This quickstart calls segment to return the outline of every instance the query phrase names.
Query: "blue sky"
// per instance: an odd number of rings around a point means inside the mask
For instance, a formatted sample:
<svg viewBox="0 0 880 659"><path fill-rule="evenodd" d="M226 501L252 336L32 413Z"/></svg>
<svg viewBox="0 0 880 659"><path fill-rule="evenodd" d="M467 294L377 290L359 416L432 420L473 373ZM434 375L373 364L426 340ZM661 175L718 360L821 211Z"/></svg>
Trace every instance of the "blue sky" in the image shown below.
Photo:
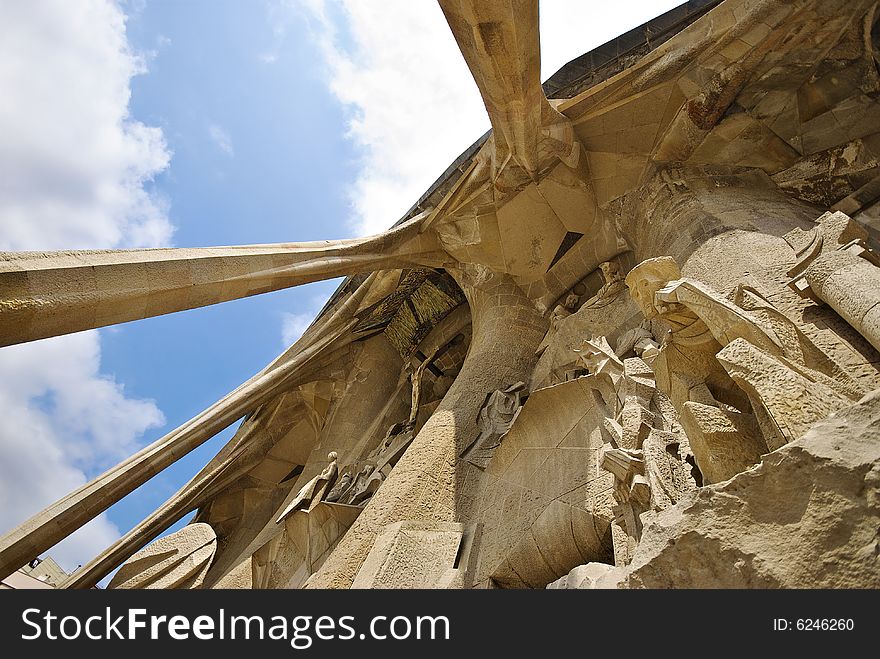
<svg viewBox="0 0 880 659"><path fill-rule="evenodd" d="M374 233L390 226L462 150L489 127L479 96L434 0L189 0L76 0L0 3L0 120L0 250L153 246L202 246L313 240ZM268 363L304 329L337 284L326 282L225 304L0 350L0 532L5 531L83 482L197 414ZM544 77L576 56L678 4L662 0L627 3L627 10L570 0L544 0L541 4ZM232 427L151 481L50 553L69 569L86 562L176 491L232 435Z"/></svg>
<svg viewBox="0 0 880 659"><path fill-rule="evenodd" d="M314 47L297 18L289 20L292 32L281 41L269 11L244 11L241 2L217 2L210 12L199 2L151 2L130 16L127 27L129 41L138 52L156 51L149 59L149 73L132 79L131 114L147 124L161 127L173 156L172 165L157 176L153 184L169 202L169 219L176 228L172 241L179 247L299 241L346 237L349 205L345 190L356 175L356 147L344 136L345 112L322 79L322 66L297 66L297 62L314 60ZM282 349L283 315L303 311L311 316L336 286L328 282L126 325L118 332L106 332L102 343L104 368L125 383L128 396L153 398L168 420L162 431L177 426L227 393L272 360ZM152 511L214 454L231 435L231 429L110 510L110 519L122 528Z"/></svg>

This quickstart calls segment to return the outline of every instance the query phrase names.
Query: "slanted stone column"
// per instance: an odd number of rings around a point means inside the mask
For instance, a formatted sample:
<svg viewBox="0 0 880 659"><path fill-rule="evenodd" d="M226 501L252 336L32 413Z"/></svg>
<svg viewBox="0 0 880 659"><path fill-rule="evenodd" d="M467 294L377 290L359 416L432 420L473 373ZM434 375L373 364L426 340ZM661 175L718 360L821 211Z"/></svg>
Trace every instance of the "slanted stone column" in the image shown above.
<svg viewBox="0 0 880 659"><path fill-rule="evenodd" d="M822 254L813 261L803 274L812 291L813 295L829 305L860 334L880 351L880 269L868 260L859 256L848 249L840 249Z"/></svg>
<svg viewBox="0 0 880 659"><path fill-rule="evenodd" d="M457 471L458 456L479 434L478 415L489 394L521 380L526 380L534 364L535 350L546 331L547 322L509 276L482 269L471 273L452 272L469 300L473 323L473 338L461 372L434 414L430 417L387 479L328 559L305 586L313 588L349 588L379 534L390 524L403 521L420 521L444 523L458 521L464 490ZM402 571L396 587L411 587L414 583L408 581L414 571Z"/></svg>
<svg viewBox="0 0 880 659"><path fill-rule="evenodd" d="M0 347L205 306L313 282L365 272L418 265L441 267L449 260L431 233L419 233L424 213L381 234L357 239L208 248L174 248L118 250L76 250L52 252L0 252Z"/></svg>

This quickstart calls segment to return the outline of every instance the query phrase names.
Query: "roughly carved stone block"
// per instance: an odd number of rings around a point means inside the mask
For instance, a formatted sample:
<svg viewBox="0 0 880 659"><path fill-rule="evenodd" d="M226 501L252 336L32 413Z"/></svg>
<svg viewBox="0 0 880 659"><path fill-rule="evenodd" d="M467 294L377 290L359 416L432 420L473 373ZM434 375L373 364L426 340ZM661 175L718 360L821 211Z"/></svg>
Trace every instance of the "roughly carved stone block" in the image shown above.
<svg viewBox="0 0 880 659"><path fill-rule="evenodd" d="M217 546L217 539L212 527L204 523L194 523L186 526L181 530L159 539L132 555L115 574L108 587L112 589L140 589L197 588L202 582L212 562Z"/></svg>
<svg viewBox="0 0 880 659"><path fill-rule="evenodd" d="M493 392L480 412L478 422L480 433L471 446L464 450L462 455L468 462L481 469L485 469L491 460L495 450L500 444L505 434L510 430L522 408L521 393L525 386L524 382L519 382L509 387Z"/></svg>
<svg viewBox="0 0 880 659"><path fill-rule="evenodd" d="M680 421L688 437L691 450L702 475L704 485L726 480L756 464L768 449L760 437L756 422L751 416L732 410L726 410L713 406L687 401L683 406Z"/></svg>
<svg viewBox="0 0 880 659"><path fill-rule="evenodd" d="M575 567L565 576L547 585L546 589L591 589L612 588L616 586L616 582L611 577L616 571L614 566L602 563L589 563Z"/></svg>
<svg viewBox="0 0 880 659"><path fill-rule="evenodd" d="M460 549L465 542L472 549L476 527L452 522L404 521L388 525L378 536L369 554L355 577L352 588L445 588L456 582L456 576L448 573L467 568L471 551L465 551L460 557Z"/></svg>
<svg viewBox="0 0 880 659"><path fill-rule="evenodd" d="M646 529L623 585L632 588L880 588L877 529L880 525L880 389L814 425L804 436L765 456L760 465L724 482L687 494L679 504L659 514Z"/></svg>
<svg viewBox="0 0 880 659"><path fill-rule="evenodd" d="M825 417L833 411L850 404L850 400L822 383L809 380L791 366L763 351L743 339L737 339L717 354L718 360L741 388L749 394L753 407L765 411L773 427L764 429L769 449L773 450L803 433L815 422Z"/></svg>

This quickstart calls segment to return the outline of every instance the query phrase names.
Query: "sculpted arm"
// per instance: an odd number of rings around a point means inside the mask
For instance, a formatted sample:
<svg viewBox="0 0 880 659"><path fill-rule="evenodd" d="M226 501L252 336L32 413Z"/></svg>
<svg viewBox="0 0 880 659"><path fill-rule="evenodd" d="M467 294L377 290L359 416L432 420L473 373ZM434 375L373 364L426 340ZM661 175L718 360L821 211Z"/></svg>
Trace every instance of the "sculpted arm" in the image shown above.
<svg viewBox="0 0 880 659"><path fill-rule="evenodd" d="M724 347L737 338L744 338L754 345L775 353L779 351L779 347L746 311L738 307L701 282L686 277L669 283L655 293L655 302L658 309L664 312L673 310L674 305L683 305L703 321L717 341Z"/></svg>

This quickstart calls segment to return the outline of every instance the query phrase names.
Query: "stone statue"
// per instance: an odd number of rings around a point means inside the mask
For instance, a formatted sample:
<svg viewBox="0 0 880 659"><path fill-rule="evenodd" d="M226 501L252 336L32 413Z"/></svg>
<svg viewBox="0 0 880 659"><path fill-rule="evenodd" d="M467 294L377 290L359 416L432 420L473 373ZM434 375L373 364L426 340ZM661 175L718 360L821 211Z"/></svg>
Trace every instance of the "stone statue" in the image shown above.
<svg viewBox="0 0 880 659"><path fill-rule="evenodd" d="M589 340L584 340L580 348L574 349L590 374L594 375L607 374L616 380L623 370L623 365L603 335Z"/></svg>
<svg viewBox="0 0 880 659"><path fill-rule="evenodd" d="M648 260L633 268L626 280L634 299L648 319L655 318L670 327L654 363L658 387L669 395L678 411L688 402L728 407L746 414L754 414L767 450L772 450L796 437L802 425L794 420L821 418L845 400L856 399L862 392L857 382L822 351L791 321L754 288L740 284L727 300L701 282L682 277L675 261L668 256ZM796 410L786 400L795 390L799 392ZM751 425L748 419L736 422L741 431ZM796 389L780 391L783 381Z"/></svg>
<svg viewBox="0 0 880 659"><path fill-rule="evenodd" d="M741 285L733 293L733 303L700 282L682 277L675 260L667 256L644 261L631 271L626 280L634 299L648 319L657 318L670 327L654 366L659 387L668 393L677 406L689 399L688 390L703 381L716 399L742 410L740 397L731 389L729 378L715 358L720 349L739 337L769 354L781 359L809 379L820 382L853 398L861 394L861 389L856 382L818 348L786 317L754 289Z"/></svg>
<svg viewBox="0 0 880 659"><path fill-rule="evenodd" d="M549 318L549 329L542 342L536 350L536 354L542 353L547 347L552 337L558 329L560 322L580 309L588 308L597 309L605 306L618 296L625 288L619 265L613 261L600 262L599 267L604 283L595 295L581 305L579 296L572 291L567 294L563 303L557 305L553 310Z"/></svg>
<svg viewBox="0 0 880 659"><path fill-rule="evenodd" d="M628 352L632 351L649 365L651 365L659 352L659 345L655 340L650 328L650 321L645 321L641 325L629 330L620 336L615 346L615 352L618 357L623 358Z"/></svg>
<svg viewBox="0 0 880 659"><path fill-rule="evenodd" d="M278 517L276 523L283 521L292 511L299 510L310 511L321 502L324 497L333 487L336 481L338 474L337 460L338 456L335 451L331 451L327 457L329 462L326 468L302 487L296 496Z"/></svg>
<svg viewBox="0 0 880 659"><path fill-rule="evenodd" d="M600 308L607 305L623 291L626 287L620 270L620 266L614 261L608 261L600 263L599 268L605 283L600 288L595 295L584 303L582 308Z"/></svg>
<svg viewBox="0 0 880 659"><path fill-rule="evenodd" d="M351 484L354 478L350 470L346 470L342 475L326 497L324 501L331 502L338 502L343 493L346 491Z"/></svg>
<svg viewBox="0 0 880 659"><path fill-rule="evenodd" d="M556 306L550 316L550 322L551 328L555 330L558 325L559 321L577 311L580 299L579 296L572 292L567 294L567 295L563 303Z"/></svg>
<svg viewBox="0 0 880 659"><path fill-rule="evenodd" d="M522 406L521 395L526 383L518 382L502 390L497 390L491 394L480 412L477 424L480 430L480 434L461 454L467 461L481 469L485 469L488 465L495 450L500 444L503 437L513 425Z"/></svg>
<svg viewBox="0 0 880 659"><path fill-rule="evenodd" d="M652 368L639 357L625 358L622 363L603 336L584 342L582 358L590 371L590 381L606 402L606 415L602 426L605 443L600 459L602 468L614 475L612 537L616 565L625 565L630 562L641 536L645 513L666 509L696 485L686 461L690 453L690 447L673 410L668 409L668 403L657 390Z"/></svg>
<svg viewBox="0 0 880 659"><path fill-rule="evenodd" d="M364 505L378 489L412 441L414 436L413 429L406 423L394 423L388 430L381 442L363 459L350 468L343 477L348 476L345 486L331 493L326 500L351 505ZM351 475L356 472L356 476Z"/></svg>
<svg viewBox="0 0 880 659"><path fill-rule="evenodd" d="M375 469L375 463L371 461L367 461L353 478L351 483L346 490L341 493L337 502L352 505L352 499L365 489L367 482Z"/></svg>
<svg viewBox="0 0 880 659"><path fill-rule="evenodd" d="M422 382L425 369L429 367L433 362L437 355L445 346L439 346L413 370L409 361L405 366L406 371L411 371L410 376L410 380L412 385L411 406L411 410L409 418L406 424L408 428L414 428L415 426L421 399L422 391Z"/></svg>
<svg viewBox="0 0 880 659"><path fill-rule="evenodd" d="M623 376L624 369L623 364L612 349L603 335L582 342L581 346L573 349L589 374L593 377L594 388L600 393L605 403L612 410L611 415L616 416L621 404L617 394L620 380Z"/></svg>
<svg viewBox="0 0 880 659"><path fill-rule="evenodd" d="M645 468L642 451L616 448L606 445L601 453L601 467L614 475L613 497L616 503L612 510L614 517L612 529L615 565L628 565L641 538L642 526L641 515L650 509L650 486L645 475Z"/></svg>

